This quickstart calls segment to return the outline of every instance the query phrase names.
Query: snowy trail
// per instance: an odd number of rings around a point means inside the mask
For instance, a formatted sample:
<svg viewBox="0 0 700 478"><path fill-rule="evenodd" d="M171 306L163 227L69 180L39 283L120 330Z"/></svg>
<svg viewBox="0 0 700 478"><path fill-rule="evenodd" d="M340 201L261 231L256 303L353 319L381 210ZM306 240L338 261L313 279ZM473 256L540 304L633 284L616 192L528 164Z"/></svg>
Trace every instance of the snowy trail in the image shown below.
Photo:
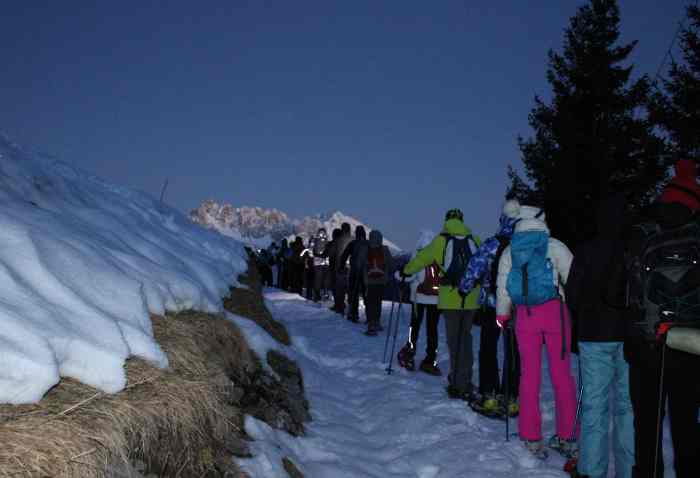
<svg viewBox="0 0 700 478"><path fill-rule="evenodd" d="M296 295L277 291L267 291L268 306L276 319L284 323L292 336L293 347L284 351L297 361L304 372L305 384L313 418L305 438L293 438L271 429L263 423L251 418L246 421L246 428L257 441L253 445L255 458L244 461L244 468L254 476L286 476L279 463L282 457L289 456L307 477L412 477L427 478L450 477L557 477L568 476L562 471L563 459L553 455L544 463L532 458L515 436L506 444L504 423L479 416L470 410L464 402L447 399L444 389L446 379L399 368L389 377L381 361L386 336L382 335L372 338L363 335L364 325L353 324L328 310L308 302ZM449 369L442 325L439 362L444 374ZM404 305L397 349L403 342L408 325L409 307ZM552 407L543 402L545 430L552 430ZM551 390L543 387L544 402L551 402ZM383 317L386 326L390 304L385 302ZM474 342L478 346L478 328L474 328ZM424 329L418 349L424 346ZM512 433L517 430L515 421L511 421Z"/></svg>

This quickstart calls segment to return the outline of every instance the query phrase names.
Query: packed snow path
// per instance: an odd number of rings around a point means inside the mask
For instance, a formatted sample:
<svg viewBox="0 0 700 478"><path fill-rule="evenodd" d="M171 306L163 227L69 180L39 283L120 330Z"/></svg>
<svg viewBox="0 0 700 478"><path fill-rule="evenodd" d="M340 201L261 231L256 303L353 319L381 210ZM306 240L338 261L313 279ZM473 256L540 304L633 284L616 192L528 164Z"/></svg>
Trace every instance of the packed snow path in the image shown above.
<svg viewBox="0 0 700 478"><path fill-rule="evenodd" d="M281 465L281 459L287 455L308 478L343 477L422 478L455 477L567 477L563 470L564 459L553 452L545 463L535 459L522 446L517 436L517 420L511 420L511 437L508 443L505 439L505 423L477 415L462 401L448 399L445 392L446 378L430 376L421 372L408 372L394 364L395 372L390 377L385 371L386 365L381 362L386 336L368 337L364 335L365 325L352 323L323 307L309 302L296 295L269 289L265 296L273 316L287 326L294 344L283 351L302 367L313 422L308 424L306 437L294 438L250 417L246 420L246 429L256 440L253 444L254 458L243 462L243 468L256 477L287 476ZM547 439L554 432L553 396L546 369L543 372L542 405L544 434ZM249 321L238 320L256 348L278 347L265 340ZM411 306L403 305L397 351L406 339ZM439 364L445 376L449 368L443 327L440 323L440 343ZM424 357L425 329L423 324L416 359L417 364ZM478 358L479 327L474 327L474 337L475 363ZM390 304L385 302L382 323L387 327ZM476 362L474 380L478 379Z"/></svg>

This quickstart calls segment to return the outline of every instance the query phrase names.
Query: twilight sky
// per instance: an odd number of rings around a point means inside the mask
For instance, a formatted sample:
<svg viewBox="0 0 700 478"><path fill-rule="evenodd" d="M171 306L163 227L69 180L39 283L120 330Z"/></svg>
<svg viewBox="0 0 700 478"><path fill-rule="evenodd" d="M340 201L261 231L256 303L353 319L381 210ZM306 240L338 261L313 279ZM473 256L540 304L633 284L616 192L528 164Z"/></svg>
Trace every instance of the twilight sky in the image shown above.
<svg viewBox="0 0 700 478"><path fill-rule="evenodd" d="M494 232L505 187L507 164L520 165L516 136L531 134L526 120L535 94L549 95L545 75L547 49L561 49L563 29L582 1L563 0L495 1L366 0L72 1L24 0L5 3L0 16L0 130L23 146L42 151L106 179L157 195L166 177L171 182L165 200L185 213L207 199L282 209L293 217L339 209L383 230L388 238L405 247L413 247L420 228L439 229L445 209L460 207L465 211L466 223L482 236ZM621 0L622 41L640 40L633 56L637 74L654 74L683 15L687 0Z"/></svg>

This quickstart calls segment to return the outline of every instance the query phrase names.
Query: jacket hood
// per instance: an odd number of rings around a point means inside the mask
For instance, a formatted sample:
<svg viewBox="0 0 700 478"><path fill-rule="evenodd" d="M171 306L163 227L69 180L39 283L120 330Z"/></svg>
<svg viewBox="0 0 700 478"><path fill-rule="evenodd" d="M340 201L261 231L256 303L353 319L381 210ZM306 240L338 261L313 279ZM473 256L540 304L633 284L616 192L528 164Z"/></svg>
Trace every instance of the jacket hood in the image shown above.
<svg viewBox="0 0 700 478"><path fill-rule="evenodd" d="M515 226L515 232L538 231L542 231L549 232L546 222L546 218L543 209L533 206L524 205L520 207L519 220Z"/></svg>
<svg viewBox="0 0 700 478"><path fill-rule="evenodd" d="M502 216L513 219L519 218L521 205L517 199L512 199L507 201L506 201L503 207L502 212Z"/></svg>
<svg viewBox="0 0 700 478"><path fill-rule="evenodd" d="M697 176L697 163L692 160L683 159L678 161L674 166L675 172L675 176L679 178L696 180Z"/></svg>
<svg viewBox="0 0 700 478"><path fill-rule="evenodd" d="M377 247L381 247L383 243L383 237L382 233L378 230L372 230L369 235L369 243L370 247L376 248Z"/></svg>
<svg viewBox="0 0 700 478"><path fill-rule="evenodd" d="M453 236L467 236L471 234L470 228L466 227L464 223L458 219L448 219L444 224L442 232L449 234Z"/></svg>
<svg viewBox="0 0 700 478"><path fill-rule="evenodd" d="M596 213L597 236L602 237L618 237L621 233L624 227L623 220L626 208L626 202L624 194L616 194L599 201Z"/></svg>

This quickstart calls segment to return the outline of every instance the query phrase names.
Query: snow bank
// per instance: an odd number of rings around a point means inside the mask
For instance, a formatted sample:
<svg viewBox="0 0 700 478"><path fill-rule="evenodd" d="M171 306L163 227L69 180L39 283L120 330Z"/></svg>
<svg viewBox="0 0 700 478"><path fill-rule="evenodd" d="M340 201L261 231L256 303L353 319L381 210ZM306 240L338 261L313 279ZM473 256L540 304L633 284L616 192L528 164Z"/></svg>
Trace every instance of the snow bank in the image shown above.
<svg viewBox="0 0 700 478"><path fill-rule="evenodd" d="M241 244L192 223L183 214L145 194L111 184L50 159L27 153L0 135L0 298L0 403L24 403L38 401L62 376L71 377L106 392L117 392L125 387L124 361L131 356L143 358L160 367L167 367L167 358L154 339L149 315L192 308L208 312L222 311L221 298L246 268L246 256Z"/></svg>

